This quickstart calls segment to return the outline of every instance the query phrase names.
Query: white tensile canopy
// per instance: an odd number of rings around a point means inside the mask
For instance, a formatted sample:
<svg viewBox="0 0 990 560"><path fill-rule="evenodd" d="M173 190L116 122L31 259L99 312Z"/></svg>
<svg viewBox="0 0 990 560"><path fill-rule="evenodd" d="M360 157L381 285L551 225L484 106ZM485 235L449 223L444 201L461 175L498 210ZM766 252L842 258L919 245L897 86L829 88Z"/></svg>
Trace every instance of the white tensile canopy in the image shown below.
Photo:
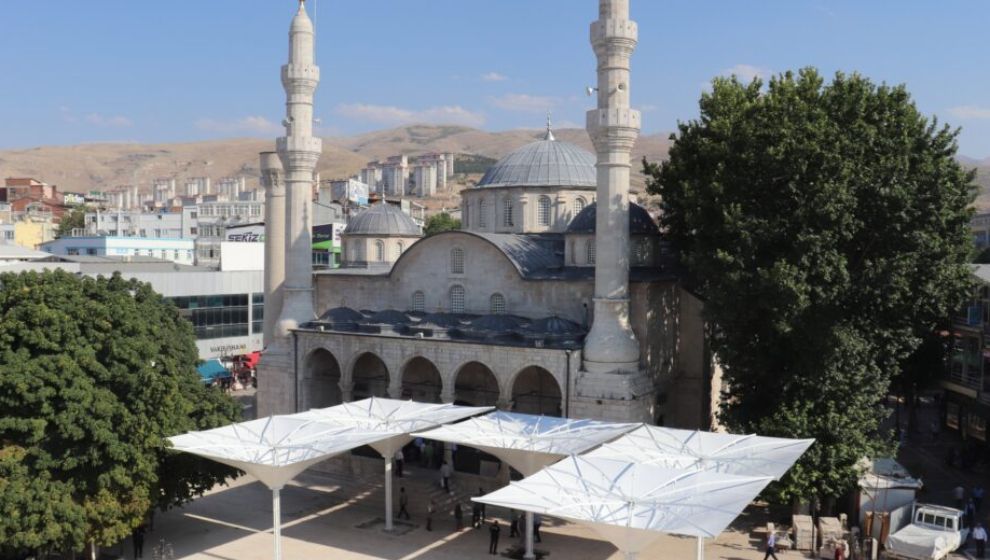
<svg viewBox="0 0 990 560"><path fill-rule="evenodd" d="M769 477L767 481L780 479L813 443L814 439L793 439L667 428L645 425L584 455L588 456L620 460L669 468L729 474L733 475ZM703 556L703 537L699 537L697 549L698 559Z"/></svg>
<svg viewBox="0 0 990 560"><path fill-rule="evenodd" d="M273 491L274 547L276 560L281 559L280 490L284 485L313 464L350 450L392 436L380 430L370 430L352 425L346 426L283 416L265 418L243 422L205 431L193 432L168 438L174 449L204 457L242 470L255 477Z"/></svg>
<svg viewBox="0 0 990 560"><path fill-rule="evenodd" d="M643 426L586 454L590 457L603 457L672 468L705 470L722 473L750 476L767 476L778 481L814 442L814 439L793 439L666 428L655 426Z"/></svg>
<svg viewBox="0 0 990 560"><path fill-rule="evenodd" d="M375 431L390 435L368 444L385 458L385 493L386 509L385 518L386 530L393 530L392 508L392 459L396 452L413 440L412 432L425 430L490 411L494 407L471 407L448 404L436 404L372 397L370 398L321 409L314 409L290 417L306 420L313 420L340 426L355 426L362 430Z"/></svg>
<svg viewBox="0 0 990 560"><path fill-rule="evenodd" d="M605 422L592 420L550 417L498 411L451 425L447 425L425 432L412 434L416 437L420 437L474 447L497 457L511 466L525 476L529 476L569 455L581 453L632 430L642 424ZM526 517L525 558L534 558L533 547L533 513L528 511Z"/></svg>
<svg viewBox="0 0 990 560"><path fill-rule="evenodd" d="M664 533L700 537L714 537L723 531L769 482L770 477L745 477L702 471L688 471L587 456L571 456L529 477L482 497L473 499L478 502L548 515L586 525L611 542L629 558L633 558Z"/></svg>

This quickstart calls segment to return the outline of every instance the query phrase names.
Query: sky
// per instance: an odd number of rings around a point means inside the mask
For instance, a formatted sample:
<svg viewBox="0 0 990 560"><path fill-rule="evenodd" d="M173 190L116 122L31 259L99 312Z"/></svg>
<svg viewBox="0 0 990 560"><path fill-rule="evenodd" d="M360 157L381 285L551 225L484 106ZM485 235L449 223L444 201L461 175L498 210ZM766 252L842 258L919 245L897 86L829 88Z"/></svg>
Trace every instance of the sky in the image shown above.
<svg viewBox="0 0 990 560"><path fill-rule="evenodd" d="M98 142L183 142L232 137L277 137L285 105L278 73L287 56L287 31L297 0L43 0L16 0L0 4L0 149ZM548 109L558 127L583 127L584 113L595 104L584 89L595 82L595 60L588 41L588 25L597 15L597 0L309 0L317 28L317 60L323 76L315 100L322 135L348 135L413 123L457 124L492 130L542 127ZM922 112L961 129L960 154L976 158L990 157L990 73L987 69L989 4L986 0L909 0L865 2L858 0L631 0L632 17L639 25L640 41L633 58L632 101L643 113L643 132L663 133L696 116L699 97L714 76L734 73L746 79L813 65L825 73L859 72L879 83L906 84Z"/></svg>

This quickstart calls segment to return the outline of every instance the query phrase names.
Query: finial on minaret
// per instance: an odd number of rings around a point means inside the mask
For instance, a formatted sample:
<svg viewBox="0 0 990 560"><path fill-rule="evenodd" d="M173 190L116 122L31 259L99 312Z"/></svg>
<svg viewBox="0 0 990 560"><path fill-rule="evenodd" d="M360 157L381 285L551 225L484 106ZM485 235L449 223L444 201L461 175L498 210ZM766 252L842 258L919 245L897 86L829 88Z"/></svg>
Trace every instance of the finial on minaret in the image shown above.
<svg viewBox="0 0 990 560"><path fill-rule="evenodd" d="M556 141L552 131L551 111L549 110L547 111L546 126L546 131L545 140L552 141Z"/></svg>

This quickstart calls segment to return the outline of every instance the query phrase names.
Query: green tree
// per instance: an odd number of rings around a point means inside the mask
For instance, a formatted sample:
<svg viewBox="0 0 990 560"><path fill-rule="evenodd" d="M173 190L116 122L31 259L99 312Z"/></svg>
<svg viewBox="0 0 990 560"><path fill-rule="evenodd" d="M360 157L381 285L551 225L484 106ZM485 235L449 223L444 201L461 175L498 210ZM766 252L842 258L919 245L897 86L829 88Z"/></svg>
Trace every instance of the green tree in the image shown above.
<svg viewBox="0 0 990 560"><path fill-rule="evenodd" d="M239 409L231 398L202 384L195 369L197 354L191 325L149 285L115 275L111 278L78 277L62 271L0 275L0 438L0 558L36 551L77 551L90 543L107 546L124 538L155 509L181 504L237 472L231 469L165 450L165 437L190 430L212 428L239 418Z"/></svg>
<svg viewBox="0 0 990 560"><path fill-rule="evenodd" d="M705 299L705 311L730 395L719 414L730 429L782 436L813 437L818 441L775 489L777 499L839 496L855 484L857 460L891 451L891 439L878 431L886 412L881 403L892 377L933 326L963 300L971 283L966 262L971 246L968 224L975 177L955 161L957 133L920 114L904 87L877 86L862 76L838 74L827 84L814 68L773 78L765 89L759 79L745 85L734 78L716 78L711 92L701 95L699 119L680 124L667 162L646 165L650 191L662 196L666 234L680 249L691 287Z"/></svg>
<svg viewBox="0 0 990 560"><path fill-rule="evenodd" d="M73 229L81 229L85 227L85 217L86 211L85 207L79 206L74 206L67 212L63 216L59 223L56 233L56 237L59 238L71 236Z"/></svg>
<svg viewBox="0 0 990 560"><path fill-rule="evenodd" d="M461 221L453 218L446 212L442 212L428 218L424 228L424 235L428 237L435 234L446 231L457 230L461 228Z"/></svg>

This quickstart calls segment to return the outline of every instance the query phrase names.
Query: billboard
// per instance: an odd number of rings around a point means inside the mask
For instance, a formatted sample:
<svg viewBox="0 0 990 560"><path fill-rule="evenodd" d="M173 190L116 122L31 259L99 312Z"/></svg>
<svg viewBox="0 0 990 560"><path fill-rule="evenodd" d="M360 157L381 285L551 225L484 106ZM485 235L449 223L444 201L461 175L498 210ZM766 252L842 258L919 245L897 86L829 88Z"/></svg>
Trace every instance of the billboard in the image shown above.
<svg viewBox="0 0 990 560"><path fill-rule="evenodd" d="M226 230L226 237L223 241L234 242L248 242L263 243L265 239L265 227L263 223L257 224L247 224L239 226L229 226Z"/></svg>
<svg viewBox="0 0 990 560"><path fill-rule="evenodd" d="M340 223L330 223L332 224L318 225L313 227L312 238L314 249L327 250L341 247L341 234L347 225Z"/></svg>
<svg viewBox="0 0 990 560"><path fill-rule="evenodd" d="M369 196L369 186L362 182L350 178L349 180L335 181L331 183L332 193L333 200L342 201L347 201L359 205L367 205Z"/></svg>

